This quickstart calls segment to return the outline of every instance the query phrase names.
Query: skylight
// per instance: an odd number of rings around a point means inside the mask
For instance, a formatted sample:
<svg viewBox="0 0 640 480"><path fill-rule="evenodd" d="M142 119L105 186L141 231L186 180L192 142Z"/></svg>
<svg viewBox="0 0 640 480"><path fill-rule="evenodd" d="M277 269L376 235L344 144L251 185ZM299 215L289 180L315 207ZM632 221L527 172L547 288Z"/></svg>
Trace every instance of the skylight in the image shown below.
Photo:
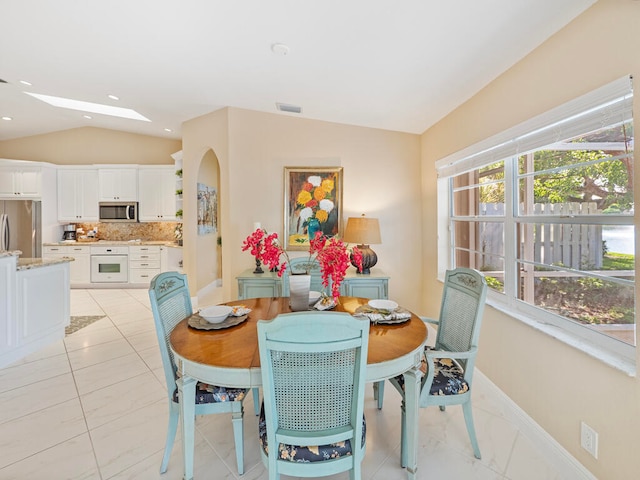
<svg viewBox="0 0 640 480"><path fill-rule="evenodd" d="M131 109L82 101L65 98L27 92L23 92L53 106L75 110L100 114L149 122L152 121L137 112Z"/></svg>

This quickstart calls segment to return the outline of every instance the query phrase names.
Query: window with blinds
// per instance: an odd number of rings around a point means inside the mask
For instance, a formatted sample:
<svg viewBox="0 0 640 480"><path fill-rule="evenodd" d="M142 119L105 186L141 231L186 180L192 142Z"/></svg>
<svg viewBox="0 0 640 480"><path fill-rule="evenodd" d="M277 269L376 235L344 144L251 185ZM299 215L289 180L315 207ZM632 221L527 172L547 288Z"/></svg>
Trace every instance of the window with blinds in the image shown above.
<svg viewBox="0 0 640 480"><path fill-rule="evenodd" d="M442 250L447 252L446 258L441 258L440 271L461 265L483 271L492 290L489 301L547 324L561 327L565 332L603 347L614 355L635 361L635 251L633 169L633 135L631 78L626 77L437 162L439 193L439 231Z"/></svg>

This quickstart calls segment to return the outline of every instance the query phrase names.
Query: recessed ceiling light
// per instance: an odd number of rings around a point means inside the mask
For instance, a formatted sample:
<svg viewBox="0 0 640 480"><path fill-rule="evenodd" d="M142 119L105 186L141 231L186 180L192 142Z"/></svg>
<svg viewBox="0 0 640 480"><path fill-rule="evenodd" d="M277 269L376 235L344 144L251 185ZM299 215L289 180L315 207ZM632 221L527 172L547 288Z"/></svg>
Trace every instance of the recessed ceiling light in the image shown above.
<svg viewBox="0 0 640 480"><path fill-rule="evenodd" d="M93 117L89 115L85 114L84 116L83 114L83 118L88 119L92 119Z"/></svg>
<svg viewBox="0 0 640 480"><path fill-rule="evenodd" d="M164 131L168 132L172 132L173 130L169 128L164 128Z"/></svg>
<svg viewBox="0 0 640 480"><path fill-rule="evenodd" d="M119 97L115 95L110 94L106 96L109 96L107 97L113 100L119 100Z"/></svg>
<svg viewBox="0 0 640 480"><path fill-rule="evenodd" d="M22 85L32 86L32 83L29 82L24 80L20 80L19 83L24 84Z"/></svg>
<svg viewBox="0 0 640 480"><path fill-rule="evenodd" d="M299 106L288 104L280 103L276 103L277 109L280 111L291 113L295 113L300 114L302 110L303 109Z"/></svg>
<svg viewBox="0 0 640 480"><path fill-rule="evenodd" d="M274 43L276 44L272 44L271 49L273 53L277 55L284 56L288 55L290 49L287 45L280 43Z"/></svg>
<svg viewBox="0 0 640 480"><path fill-rule="evenodd" d="M8 116L7 116L0 117L3 119L1 120L10 121L14 118Z"/></svg>
<svg viewBox="0 0 640 480"><path fill-rule="evenodd" d="M150 122L150 120L132 109L117 107L65 98L27 92L23 92L53 106L70 109L118 117Z"/></svg>

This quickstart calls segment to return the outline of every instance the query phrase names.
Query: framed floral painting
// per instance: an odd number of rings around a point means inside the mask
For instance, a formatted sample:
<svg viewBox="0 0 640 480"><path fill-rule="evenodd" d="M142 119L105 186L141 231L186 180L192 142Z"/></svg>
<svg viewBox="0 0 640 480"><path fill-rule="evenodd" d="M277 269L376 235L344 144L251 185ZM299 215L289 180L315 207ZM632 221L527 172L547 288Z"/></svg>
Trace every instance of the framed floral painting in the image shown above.
<svg viewBox="0 0 640 480"><path fill-rule="evenodd" d="M284 206L285 250L307 250L309 246L309 239L314 236L316 231L320 231L329 237L342 234L342 197L343 171L342 167L284 167Z"/></svg>

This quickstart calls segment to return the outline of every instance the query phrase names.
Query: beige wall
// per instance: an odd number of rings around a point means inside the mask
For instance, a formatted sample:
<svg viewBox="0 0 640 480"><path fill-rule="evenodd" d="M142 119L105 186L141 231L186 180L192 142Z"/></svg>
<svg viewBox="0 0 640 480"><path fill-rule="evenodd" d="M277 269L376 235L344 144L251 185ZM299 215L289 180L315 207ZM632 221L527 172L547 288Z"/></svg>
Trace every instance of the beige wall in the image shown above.
<svg viewBox="0 0 640 480"><path fill-rule="evenodd" d="M183 261L184 270L188 277L191 294L194 298L198 291L208 286L209 279L203 279L201 284L198 275L198 265L204 257L210 258L216 256L216 251L203 246L198 247L197 224L197 185L200 166L207 154L213 154L217 157L220 187L218 194L219 202L219 225L221 236L226 230L226 224L228 217L228 137L228 109L223 109L185 122L182 127L183 141ZM232 291L230 283L235 279L224 275L230 269L230 260L225 250L226 242L223 236L222 249L222 260L223 286L226 292L225 299L237 298L229 296Z"/></svg>
<svg viewBox="0 0 640 480"><path fill-rule="evenodd" d="M286 116L229 108L186 122L183 126L183 149L185 161L185 182L190 183L191 174L188 169L196 167L206 149L211 148L219 159L221 182L220 196L221 228L223 234L223 283L225 298L237 298L236 276L244 270L256 266L250 254L241 251L242 240L253 230L253 223L259 221L265 229L283 234L283 167L288 166L340 166L344 167L343 218L363 213L380 219L382 244L373 246L378 255L378 264L373 268L382 270L391 276L390 296L410 308L418 308L421 303L421 272L414 267L421 263L420 232L421 205L420 200L420 138L416 135L309 120ZM214 252L190 252L186 255L194 257L184 262L188 273L193 272L196 259ZM185 202L185 224L189 224L188 207ZM185 233L185 250L191 244Z"/></svg>
<svg viewBox="0 0 640 480"><path fill-rule="evenodd" d="M92 164L173 164L173 159L169 156L181 149L181 140L176 140L91 127L83 127L57 132L9 140L0 141L0 158L49 162L54 164L67 165Z"/></svg>
<svg viewBox="0 0 640 480"><path fill-rule="evenodd" d="M640 463L637 448L640 443L640 394L638 381L499 312L488 308L484 319L478 365L485 374L599 479L637 479ZM425 311L433 310L441 288L436 279L436 233L432 228L436 221L435 196L436 180L434 166L436 160L625 75L640 76L640 2L629 0L602 0L471 99L422 135L423 171L423 199L427 207L423 215L424 235L424 277L426 297ZM580 447L580 421L584 421L599 433L599 459L595 460ZM633 103L636 122L640 119L640 102L637 97ZM640 192L639 180L637 175L635 189ZM640 84L635 80L636 93Z"/></svg>

